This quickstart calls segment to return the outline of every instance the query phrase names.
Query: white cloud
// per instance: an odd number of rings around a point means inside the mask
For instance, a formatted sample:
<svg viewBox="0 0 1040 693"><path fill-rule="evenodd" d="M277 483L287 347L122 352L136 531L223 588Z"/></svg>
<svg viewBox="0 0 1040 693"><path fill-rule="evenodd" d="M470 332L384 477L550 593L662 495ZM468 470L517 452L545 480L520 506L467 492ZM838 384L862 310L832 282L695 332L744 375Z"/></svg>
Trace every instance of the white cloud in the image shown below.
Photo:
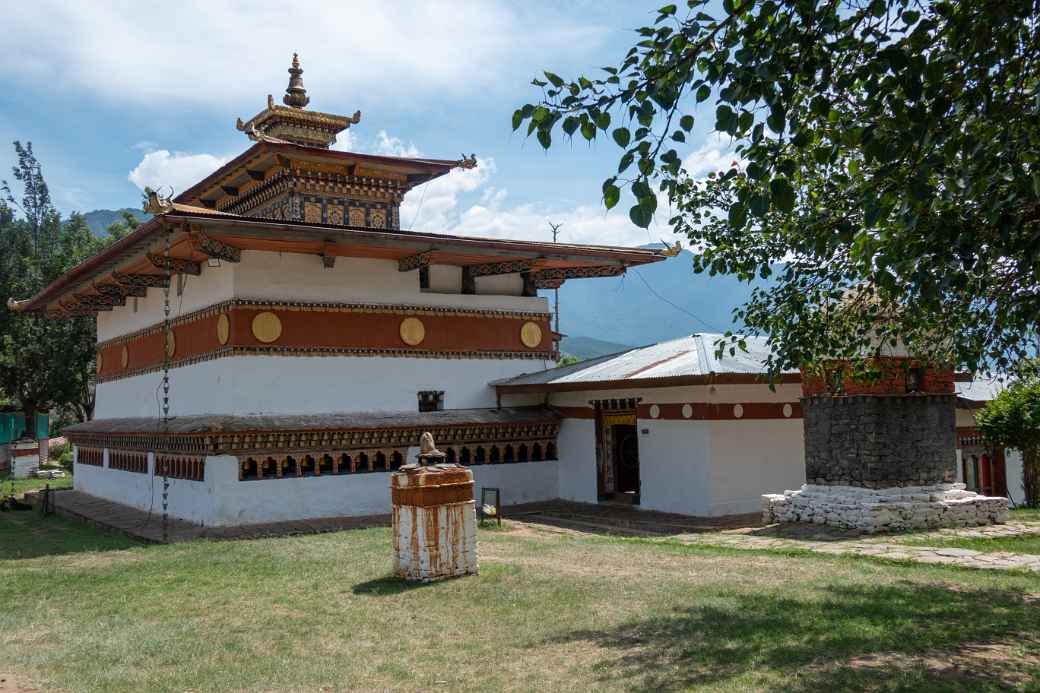
<svg viewBox="0 0 1040 693"><path fill-rule="evenodd" d="M6 80L45 85L52 90L75 88L118 104L142 103L165 109L170 103L212 106L226 111L227 105L251 103L259 110L266 94L284 90L290 54L300 52L305 81L317 110L352 109L359 98L414 99L421 93L467 93L499 83L503 73L519 68L519 56L529 54L533 45L552 46L554 56L573 55L604 40L607 31L601 27L557 17L548 22L535 11L517 9L500 0L456 0L447 4L418 0L327 2L185 0L172 2L38 0L4 7L4 49L0 54L0 74Z"/></svg>
<svg viewBox="0 0 1040 693"><path fill-rule="evenodd" d="M641 245L660 241L673 242L675 238L667 224L654 222L649 230L637 227L628 220L626 199L614 210L608 212L601 204L587 204L570 207L528 203L511 205L507 190L492 184L497 168L494 158L478 158L474 169L454 168L447 174L409 192L402 202L400 216L402 228L447 234L546 241L553 239L548 222L562 223L560 242L628 246ZM147 153L128 178L140 188L172 186L176 192L181 192L221 166L229 158L205 154L191 154L160 149ZM334 149L413 157L422 156L421 150L413 144L381 130L372 142L353 135L347 131ZM663 220L669 213L662 208L657 215Z"/></svg>
<svg viewBox="0 0 1040 693"><path fill-rule="evenodd" d="M406 157L420 157L421 153L417 146L410 142L406 144L404 141L399 138L391 136L384 130L380 130L377 135L377 142L375 148L375 153L393 156Z"/></svg>
<svg viewBox="0 0 1040 693"><path fill-rule="evenodd" d="M175 194L179 194L204 178L228 161L228 157L220 157L209 154L191 154L160 149L146 153L141 161L128 175L128 179L142 190L146 187L162 191L172 188Z"/></svg>
<svg viewBox="0 0 1040 693"><path fill-rule="evenodd" d="M727 170L735 165L743 166L744 162L735 152L733 141L728 137L717 133L710 135L703 145L683 159L683 166L688 175L694 178L701 178L712 172L719 172Z"/></svg>

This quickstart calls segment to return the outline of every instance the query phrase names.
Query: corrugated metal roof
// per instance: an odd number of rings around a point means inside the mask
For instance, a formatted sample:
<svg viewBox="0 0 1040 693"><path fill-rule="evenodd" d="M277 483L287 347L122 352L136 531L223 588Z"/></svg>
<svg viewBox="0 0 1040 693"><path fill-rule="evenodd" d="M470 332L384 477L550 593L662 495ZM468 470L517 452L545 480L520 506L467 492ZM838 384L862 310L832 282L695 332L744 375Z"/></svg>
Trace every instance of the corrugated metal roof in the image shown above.
<svg viewBox="0 0 1040 693"><path fill-rule="evenodd" d="M715 374L751 374L764 373L769 350L764 337L747 337L747 353L738 349L732 356L727 350L722 358L716 357L716 344L724 335L717 333L696 333L689 336L634 349L570 365L496 381L493 385L530 385L557 384L628 380L634 381L681 376L699 376Z"/></svg>
<svg viewBox="0 0 1040 693"><path fill-rule="evenodd" d="M994 399L998 393L1007 388L1009 381L1005 378L979 374L971 382L956 382L956 392L959 397L974 402L985 402Z"/></svg>

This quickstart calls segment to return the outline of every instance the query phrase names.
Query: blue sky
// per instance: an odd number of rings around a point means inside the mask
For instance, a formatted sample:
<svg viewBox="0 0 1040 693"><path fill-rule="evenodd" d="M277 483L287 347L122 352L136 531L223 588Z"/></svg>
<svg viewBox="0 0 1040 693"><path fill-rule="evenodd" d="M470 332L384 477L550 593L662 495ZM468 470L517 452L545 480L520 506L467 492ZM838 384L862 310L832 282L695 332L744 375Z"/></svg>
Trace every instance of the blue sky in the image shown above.
<svg viewBox="0 0 1040 693"><path fill-rule="evenodd" d="M607 138L590 147L581 139L544 153L537 143L511 131L510 116L515 107L540 96L529 80L546 67L566 77L618 62L634 41L633 29L653 21L656 2L505 3L496 1L427 3L409 1L316 3L258 0L252 2L76 3L39 0L7 7L0 70L5 88L0 95L0 161L5 179L13 161L10 140L32 141L59 209L66 212L137 205L143 184L171 186L179 191L251 144L234 126L235 117L248 118L264 107L267 94L282 95L292 51L299 51L312 109L341 113L362 110L362 120L336 148L449 158L476 152L481 164L474 172L459 172L411 193L402 208L402 226L473 235L549 239L548 219L564 223L562 241L632 245L669 238L666 208L648 232L628 223L625 203L608 215L600 204L600 183L616 165L620 150ZM686 151L688 168L702 173L729 164L728 147L707 135L714 107L709 101L701 106L704 119Z"/></svg>

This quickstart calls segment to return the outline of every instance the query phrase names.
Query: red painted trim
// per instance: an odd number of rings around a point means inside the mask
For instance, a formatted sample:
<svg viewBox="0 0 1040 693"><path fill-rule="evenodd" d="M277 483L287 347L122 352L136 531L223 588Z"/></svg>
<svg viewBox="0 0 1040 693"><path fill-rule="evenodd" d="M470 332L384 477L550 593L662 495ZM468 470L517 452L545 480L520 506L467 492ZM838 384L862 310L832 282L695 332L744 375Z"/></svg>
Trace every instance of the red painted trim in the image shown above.
<svg viewBox="0 0 1040 693"><path fill-rule="evenodd" d="M15 448L13 451L13 457L26 457L30 456L39 455L40 452L39 447L34 448L22 449Z"/></svg>
<svg viewBox="0 0 1040 693"><path fill-rule="evenodd" d="M783 419L799 419L803 417L801 404L797 402L764 403L760 402L743 402L743 403L672 403L664 404L640 403L637 408L637 418L647 420L746 420ZM651 406L659 407L659 416L655 419L650 415ZM683 416L683 408L688 404L693 409L690 417ZM785 417L783 411L785 405L791 405L791 417ZM738 418L734 411L737 404L742 408L742 415Z"/></svg>

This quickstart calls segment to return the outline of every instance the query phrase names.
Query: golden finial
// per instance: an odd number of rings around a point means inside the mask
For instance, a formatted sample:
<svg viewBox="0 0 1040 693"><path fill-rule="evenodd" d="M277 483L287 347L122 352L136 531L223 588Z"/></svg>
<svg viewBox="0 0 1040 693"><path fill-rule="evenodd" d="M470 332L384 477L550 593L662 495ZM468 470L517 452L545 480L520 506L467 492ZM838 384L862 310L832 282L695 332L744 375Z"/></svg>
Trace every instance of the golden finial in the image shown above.
<svg viewBox="0 0 1040 693"><path fill-rule="evenodd" d="M667 257L674 257L679 255L683 249L680 241L676 239L674 246L669 246L667 242L662 239L663 249L658 250L658 254Z"/></svg>
<svg viewBox="0 0 1040 693"><path fill-rule="evenodd" d="M291 66L288 71L290 75L290 79L282 102L290 107L302 109L309 104L309 98L304 87L302 79L303 70L301 69L298 54L294 52Z"/></svg>

